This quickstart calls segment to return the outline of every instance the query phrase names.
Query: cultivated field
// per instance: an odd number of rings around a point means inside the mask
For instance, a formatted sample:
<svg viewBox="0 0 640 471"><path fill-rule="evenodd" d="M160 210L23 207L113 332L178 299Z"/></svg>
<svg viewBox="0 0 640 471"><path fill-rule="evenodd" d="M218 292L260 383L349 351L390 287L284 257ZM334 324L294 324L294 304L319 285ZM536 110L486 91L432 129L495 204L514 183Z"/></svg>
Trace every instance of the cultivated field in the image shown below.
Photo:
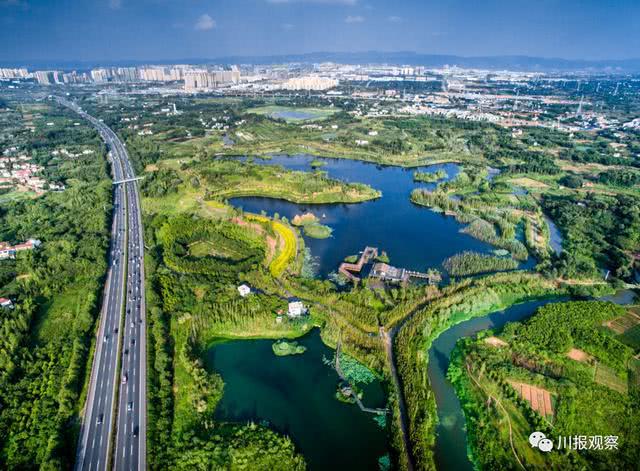
<svg viewBox="0 0 640 471"><path fill-rule="evenodd" d="M616 374L615 370L605 365L600 363L596 364L594 381L598 383L622 394L627 394L628 390L627 382Z"/></svg>
<svg viewBox="0 0 640 471"><path fill-rule="evenodd" d="M640 324L640 315L637 314L637 309L632 307L626 315L608 321L605 325L618 334L622 334ZM634 309L636 310L634 313Z"/></svg>
<svg viewBox="0 0 640 471"><path fill-rule="evenodd" d="M640 349L640 307L634 306L623 316L611 320L605 323L606 326L619 336L619 340L635 349Z"/></svg>
<svg viewBox="0 0 640 471"><path fill-rule="evenodd" d="M536 386L509 380L509 382L512 386L522 398L529 402L530 406L544 417L553 418L554 414L552 403L552 396L550 392Z"/></svg>

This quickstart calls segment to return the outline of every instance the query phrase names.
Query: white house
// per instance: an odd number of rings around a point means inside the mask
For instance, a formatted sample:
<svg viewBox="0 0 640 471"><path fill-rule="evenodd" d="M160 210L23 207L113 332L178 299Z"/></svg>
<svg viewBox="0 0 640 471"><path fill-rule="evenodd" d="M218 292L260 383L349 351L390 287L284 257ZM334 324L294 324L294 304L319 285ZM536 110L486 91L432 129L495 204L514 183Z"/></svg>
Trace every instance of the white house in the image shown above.
<svg viewBox="0 0 640 471"><path fill-rule="evenodd" d="M251 293L251 290L249 286L245 284L241 284L243 285L238 286L237 289L241 297L245 297Z"/></svg>
<svg viewBox="0 0 640 471"><path fill-rule="evenodd" d="M0 307L5 308L11 309L13 308L13 304L11 300L6 298L2 298L4 297L0 298Z"/></svg>
<svg viewBox="0 0 640 471"><path fill-rule="evenodd" d="M307 310L303 303L300 301L293 301L288 303L288 316L292 318L300 317L302 315L306 314Z"/></svg>

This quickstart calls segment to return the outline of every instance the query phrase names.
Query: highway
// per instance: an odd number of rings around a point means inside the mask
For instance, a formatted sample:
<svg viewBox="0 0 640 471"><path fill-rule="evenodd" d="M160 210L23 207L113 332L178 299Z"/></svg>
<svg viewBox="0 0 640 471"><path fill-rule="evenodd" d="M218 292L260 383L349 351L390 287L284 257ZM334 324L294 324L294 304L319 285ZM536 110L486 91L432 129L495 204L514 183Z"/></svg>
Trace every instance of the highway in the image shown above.
<svg viewBox="0 0 640 471"><path fill-rule="evenodd" d="M143 253L143 231L141 218L140 199L134 172L125 147L117 136L108 126L84 112L73 102L57 97L59 103L70 108L92 124L98 131L109 149L113 181L123 183L114 183L114 211L108 271L85 411L79 438L75 470L146 470L146 332Z"/></svg>

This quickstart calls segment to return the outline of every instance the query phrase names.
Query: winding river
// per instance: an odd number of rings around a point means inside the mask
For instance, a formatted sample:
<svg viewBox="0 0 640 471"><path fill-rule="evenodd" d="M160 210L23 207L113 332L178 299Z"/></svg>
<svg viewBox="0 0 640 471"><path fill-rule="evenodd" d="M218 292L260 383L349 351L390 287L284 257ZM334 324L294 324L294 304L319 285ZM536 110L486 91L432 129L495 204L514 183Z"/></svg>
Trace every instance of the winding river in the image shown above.
<svg viewBox="0 0 640 471"><path fill-rule="evenodd" d="M439 421L436 431L437 435L436 439L435 456L437 468L441 470L472 470L473 466L467 455L467 442L465 421L460 402L453 386L446 377L451 355L459 338L471 336L486 329L500 329L508 322L521 321L531 316L537 308L547 303L561 301L557 299L531 301L512 306L502 311L498 311L485 316L468 320L453 326L437 337L429 350L428 374L431 386L435 396Z"/></svg>

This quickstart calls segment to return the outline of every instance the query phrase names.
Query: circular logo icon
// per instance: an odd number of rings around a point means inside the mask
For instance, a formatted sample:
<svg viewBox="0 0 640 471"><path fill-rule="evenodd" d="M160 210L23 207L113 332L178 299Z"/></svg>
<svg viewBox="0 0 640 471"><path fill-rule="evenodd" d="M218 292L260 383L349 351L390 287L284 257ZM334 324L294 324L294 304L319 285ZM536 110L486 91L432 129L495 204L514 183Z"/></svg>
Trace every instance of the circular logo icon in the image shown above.
<svg viewBox="0 0 640 471"><path fill-rule="evenodd" d="M550 452L553 448L553 443L550 439L544 438L538 441L538 447L541 451L546 452Z"/></svg>
<svg viewBox="0 0 640 471"><path fill-rule="evenodd" d="M546 439L546 435L544 433L537 431L534 432L529 435L529 442L531 446L535 448L539 446L539 442L543 439Z"/></svg>

